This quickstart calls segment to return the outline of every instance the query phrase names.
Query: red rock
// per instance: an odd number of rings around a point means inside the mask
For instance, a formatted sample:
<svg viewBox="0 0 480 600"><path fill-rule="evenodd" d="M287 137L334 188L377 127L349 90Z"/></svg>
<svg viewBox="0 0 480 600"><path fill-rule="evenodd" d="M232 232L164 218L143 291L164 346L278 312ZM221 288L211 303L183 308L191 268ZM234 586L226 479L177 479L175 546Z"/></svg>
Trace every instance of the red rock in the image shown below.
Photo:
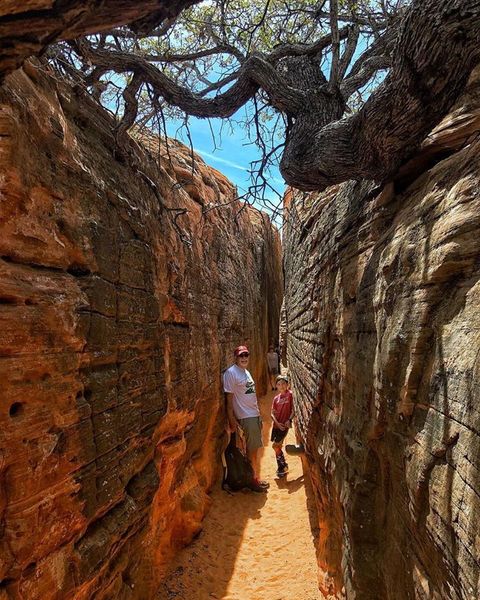
<svg viewBox="0 0 480 600"><path fill-rule="evenodd" d="M29 75L20 71L8 77L0 91L1 236L0 241L0 431L2 435L0 469L0 580L10 599L149 598L175 550L197 533L209 504L208 491L219 472L224 422L221 370L230 365L232 349L242 342L251 346L253 372L261 394L266 388L265 356L270 338L276 335L281 297L279 235L262 214L237 202L203 213L204 208L233 199L234 189L228 180L196 157L193 180L187 178L190 151L172 141L173 165L163 159L160 165L134 141L125 154L116 153L112 119L89 100L51 82L29 65ZM174 220L176 207L187 210Z"/></svg>
<svg viewBox="0 0 480 600"><path fill-rule="evenodd" d="M152 30L166 19L176 16L183 9L194 4L196 0L143 0L139 3L135 0L105 0L100 4L94 0L66 0L60 7L51 0L2 0L0 7L0 76L18 68L28 56L39 55L50 44L59 40L71 40L87 34L111 29L128 23L134 31Z"/></svg>

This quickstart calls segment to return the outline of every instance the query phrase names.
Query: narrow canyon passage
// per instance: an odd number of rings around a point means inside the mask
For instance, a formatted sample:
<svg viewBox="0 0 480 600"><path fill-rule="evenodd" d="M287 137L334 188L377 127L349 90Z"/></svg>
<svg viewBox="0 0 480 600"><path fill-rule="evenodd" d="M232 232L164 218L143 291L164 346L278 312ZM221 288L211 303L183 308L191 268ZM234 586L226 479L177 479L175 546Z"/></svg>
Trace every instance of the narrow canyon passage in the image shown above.
<svg viewBox="0 0 480 600"><path fill-rule="evenodd" d="M259 401L264 423L264 449L261 459L261 476L271 484L268 493L262 494L247 491L230 494L220 489L220 483L216 484L211 496L212 505L203 525L203 530L193 543L179 553L159 591L157 600L184 599L206 600L210 599L239 600L314 600L322 598L317 586L317 567L314 542L310 521L315 524L313 502L308 480L303 476L301 458L288 456L290 470L285 479L276 479L276 462L269 442L270 428L270 412L273 391ZM290 430L285 443L295 443L295 434Z"/></svg>

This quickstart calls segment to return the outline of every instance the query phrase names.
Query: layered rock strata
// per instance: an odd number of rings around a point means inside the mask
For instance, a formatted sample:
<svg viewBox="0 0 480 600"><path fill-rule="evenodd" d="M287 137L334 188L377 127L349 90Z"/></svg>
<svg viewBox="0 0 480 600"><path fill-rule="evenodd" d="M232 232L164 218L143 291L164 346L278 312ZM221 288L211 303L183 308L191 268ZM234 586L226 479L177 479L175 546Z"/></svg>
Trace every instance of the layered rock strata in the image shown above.
<svg viewBox="0 0 480 600"><path fill-rule="evenodd" d="M370 182L351 182L328 189L325 193L287 196L288 219L285 246L285 303L288 359L296 399L299 428L307 446L307 455L315 485L320 529L319 554L321 589L337 598L364 600L475 600L480 598L480 326L480 87L477 74L462 100L428 138L417 156L401 169L394 181L381 189Z"/></svg>
<svg viewBox="0 0 480 600"><path fill-rule="evenodd" d="M253 371L260 394L266 390L265 353L278 328L281 281L279 237L264 214L240 204L229 181L196 156L193 167L189 149L170 141L168 160L132 141L128 148L116 148L113 119L87 99L51 82L35 65L8 77L0 91L1 234L0 239L0 598L39 600L60 599L149 599L172 553L199 531L209 501L207 493L219 470L219 452L224 440L224 412L220 371L230 364L232 348L242 342L251 345Z"/></svg>
<svg viewBox="0 0 480 600"><path fill-rule="evenodd" d="M34 55L38 55L54 42L60 40L70 40L88 34L110 29L127 23L135 31L151 30L165 20L172 20L185 8L193 4L198 0L134 0L104 0L100 3L95 0L63 0L57 3L50 0L2 0L0 7L0 77L20 66L27 57Z"/></svg>

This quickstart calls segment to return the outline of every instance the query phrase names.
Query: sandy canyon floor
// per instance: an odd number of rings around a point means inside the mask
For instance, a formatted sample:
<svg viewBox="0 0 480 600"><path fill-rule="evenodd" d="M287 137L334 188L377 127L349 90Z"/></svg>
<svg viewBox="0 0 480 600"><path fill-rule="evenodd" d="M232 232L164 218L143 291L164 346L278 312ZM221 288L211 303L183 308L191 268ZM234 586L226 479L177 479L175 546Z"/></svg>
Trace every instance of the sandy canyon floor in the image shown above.
<svg viewBox="0 0 480 600"><path fill-rule="evenodd" d="M310 523L315 527L313 500L308 480L304 477L300 457L287 457L290 469L288 475L282 479L276 478L276 461L269 441L271 421L269 417L273 391L259 401L264 423L264 448L261 459L261 477L270 483L270 490L264 494L244 491L231 494L220 489L219 482L211 493L212 505L203 525L203 530L190 546L181 551L172 565L170 572L159 591L157 600L318 600L323 598L318 589L314 537ZM294 433L290 430L285 443L295 443Z"/></svg>

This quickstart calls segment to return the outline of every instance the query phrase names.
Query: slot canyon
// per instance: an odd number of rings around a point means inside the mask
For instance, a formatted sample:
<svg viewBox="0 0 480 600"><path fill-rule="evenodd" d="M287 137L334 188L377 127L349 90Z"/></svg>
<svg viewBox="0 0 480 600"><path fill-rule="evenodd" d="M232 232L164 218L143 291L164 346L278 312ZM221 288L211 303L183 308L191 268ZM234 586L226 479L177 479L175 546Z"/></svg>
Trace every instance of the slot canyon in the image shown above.
<svg viewBox="0 0 480 600"><path fill-rule="evenodd" d="M306 193L289 186L283 194L283 223L238 198L235 184L184 144L131 130L118 145L116 119L86 92L59 79L41 56L52 43L127 23L139 31L175 17L193 1L103 2L28 0L23 8L8 0L0 8L0 329L0 600L375 600L480 600L480 69L473 70L460 96L415 152L383 184L360 178ZM223 375L238 345L247 345L265 427L261 474L271 485L266 493L222 490L222 456L228 443ZM279 340L294 400L295 424L286 441L302 447L301 456L289 456L290 472L284 480L274 476L275 462L269 436L272 390L265 358L270 345Z"/></svg>

